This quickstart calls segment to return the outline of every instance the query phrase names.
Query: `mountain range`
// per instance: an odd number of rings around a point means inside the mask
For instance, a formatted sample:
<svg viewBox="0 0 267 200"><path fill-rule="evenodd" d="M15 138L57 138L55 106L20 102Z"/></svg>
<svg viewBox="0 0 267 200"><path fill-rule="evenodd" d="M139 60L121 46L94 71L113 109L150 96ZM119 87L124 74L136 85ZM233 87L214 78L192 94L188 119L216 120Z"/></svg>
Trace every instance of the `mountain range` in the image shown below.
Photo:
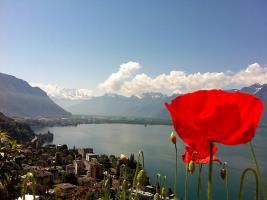
<svg viewBox="0 0 267 200"><path fill-rule="evenodd" d="M14 117L47 118L67 118L73 116L70 114L85 115L114 116L150 118L169 119L169 114L163 103L165 102L169 102L179 94L174 94L169 96L159 93L150 92L137 96L134 95L129 97L116 94L106 94L85 100L78 100L76 99L67 101L63 99L58 99L54 97L50 97L42 90L38 87L32 87L25 81L10 75L0 73L0 112L8 116ZM239 89L233 89L228 91L240 91L254 95L262 99L267 107L267 84L253 84L253 85ZM267 120L267 109L266 108L262 117Z"/></svg>
<svg viewBox="0 0 267 200"><path fill-rule="evenodd" d="M74 114L102 115L109 116L118 116L133 117L156 118L161 119L165 119L169 117L169 115L164 105L164 101L169 101L173 96L167 96L160 93L145 93L137 97L138 96L134 96L128 97L116 94L106 94L102 96L94 97L90 99L69 107L68 110Z"/></svg>
<svg viewBox="0 0 267 200"><path fill-rule="evenodd" d="M167 110L164 105L164 102L169 102L179 94L174 94L170 96L164 95L160 93L154 93L145 93L139 96L132 96L128 97L116 94L106 94L102 96L96 97L92 97L91 99L85 100L75 105L70 106L66 108L69 111L74 114L97 115L114 116L137 117L152 118L165 119L169 119L169 114ZM267 84L259 85L261 84L255 84L248 87L241 88L240 90L236 89L228 90L231 91L239 91L257 96L263 100L265 104L265 108L267 108ZM267 109L265 109L263 116L264 119L267 119Z"/></svg>
<svg viewBox="0 0 267 200"><path fill-rule="evenodd" d="M42 117L49 118L56 118L71 117L71 113L66 111L51 100L44 91L37 87L33 87L29 85L26 81L22 80L10 75L0 73L0 112L8 116L15 117L13 116L20 117L25 117L38 118Z"/></svg>

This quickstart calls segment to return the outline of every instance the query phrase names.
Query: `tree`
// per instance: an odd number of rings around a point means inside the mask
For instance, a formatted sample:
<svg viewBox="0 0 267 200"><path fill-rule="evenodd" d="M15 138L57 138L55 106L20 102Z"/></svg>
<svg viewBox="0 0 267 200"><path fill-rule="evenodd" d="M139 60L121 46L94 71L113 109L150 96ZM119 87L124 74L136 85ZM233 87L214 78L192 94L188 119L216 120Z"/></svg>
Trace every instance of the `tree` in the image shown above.
<svg viewBox="0 0 267 200"><path fill-rule="evenodd" d="M106 155L101 155L98 159L98 161L102 164L105 171L107 171L111 168L111 164L108 156Z"/></svg>
<svg viewBox="0 0 267 200"><path fill-rule="evenodd" d="M76 178L75 174L69 173L64 173L62 177L62 181L65 182L70 183L76 185L77 183L77 176Z"/></svg>
<svg viewBox="0 0 267 200"><path fill-rule="evenodd" d="M16 141L11 139L9 135L5 132L1 130L0 131L0 194L1 200L10 199L15 199L19 196L21 189L20 182L20 178L18 172L21 168L21 166L16 162L15 157L19 153L20 145L18 145Z"/></svg>
<svg viewBox="0 0 267 200"><path fill-rule="evenodd" d="M93 193L95 192L87 192L85 198L87 200L95 200L96 198L95 194Z"/></svg>

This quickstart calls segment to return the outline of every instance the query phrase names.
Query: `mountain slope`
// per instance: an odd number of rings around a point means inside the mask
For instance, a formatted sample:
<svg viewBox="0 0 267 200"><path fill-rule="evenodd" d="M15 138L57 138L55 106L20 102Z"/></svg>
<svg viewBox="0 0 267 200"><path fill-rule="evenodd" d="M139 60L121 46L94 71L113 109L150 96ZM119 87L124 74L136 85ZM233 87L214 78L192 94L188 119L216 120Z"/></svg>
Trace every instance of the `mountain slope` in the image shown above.
<svg viewBox="0 0 267 200"><path fill-rule="evenodd" d="M14 120L10 118L5 116L4 114L0 112L0 130L5 131L14 139L21 143L30 141L34 136L34 132L31 129L29 125L22 123L15 122Z"/></svg>
<svg viewBox="0 0 267 200"><path fill-rule="evenodd" d="M55 118L68 117L72 115L67 112L51 100L44 91L37 87L31 87L27 82L10 75L0 73L0 111L6 115L10 116L29 117L40 117Z"/></svg>

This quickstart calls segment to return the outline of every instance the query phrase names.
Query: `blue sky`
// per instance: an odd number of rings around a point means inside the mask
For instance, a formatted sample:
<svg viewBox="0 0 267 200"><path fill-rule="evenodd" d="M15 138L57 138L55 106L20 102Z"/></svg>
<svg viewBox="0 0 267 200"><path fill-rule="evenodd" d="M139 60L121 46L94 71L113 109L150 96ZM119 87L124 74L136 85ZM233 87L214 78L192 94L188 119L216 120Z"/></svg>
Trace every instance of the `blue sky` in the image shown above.
<svg viewBox="0 0 267 200"><path fill-rule="evenodd" d="M50 0L40 1L0 0L0 71L17 76L31 82L36 82L56 84L69 88L95 88L113 73L117 72L120 65L129 61L136 61L143 67L137 72L146 74L152 77L175 70L189 73L206 72L225 72L229 70L237 72L256 62L265 68L267 64L267 2L258 0L222 1L186 1L182 0L158 1L154 0L149 1L137 0L133 1L121 0L114 1L96 0L86 1Z"/></svg>

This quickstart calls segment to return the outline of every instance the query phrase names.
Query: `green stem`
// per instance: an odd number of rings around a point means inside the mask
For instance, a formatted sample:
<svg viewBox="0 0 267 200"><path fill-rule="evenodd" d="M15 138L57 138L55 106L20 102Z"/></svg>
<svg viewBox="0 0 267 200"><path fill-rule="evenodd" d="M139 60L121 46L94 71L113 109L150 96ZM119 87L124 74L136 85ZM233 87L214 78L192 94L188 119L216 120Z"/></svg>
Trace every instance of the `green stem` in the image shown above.
<svg viewBox="0 0 267 200"><path fill-rule="evenodd" d="M32 178L32 182L33 194L33 200L36 200L36 185L35 178Z"/></svg>
<svg viewBox="0 0 267 200"><path fill-rule="evenodd" d="M202 168L202 164L199 164L199 168L198 181L198 200L201 200L202 198L202 183L201 176Z"/></svg>
<svg viewBox="0 0 267 200"><path fill-rule="evenodd" d="M212 170L213 160L213 152L212 154L213 147L213 143L214 142L210 141L210 154L209 167L208 182L208 200L212 200L212 174L213 168Z"/></svg>
<svg viewBox="0 0 267 200"><path fill-rule="evenodd" d="M139 171L141 170L139 170L140 160L140 155L142 155L142 166L144 170L144 156L143 151L139 151L138 157L137 164L133 180L133 183L131 189L130 198L132 198L133 193L133 189L136 185L137 176ZM136 186L136 194L135 196L139 195L138 194L138 192L137 194L138 190Z"/></svg>
<svg viewBox="0 0 267 200"><path fill-rule="evenodd" d="M137 185L136 189L136 193L134 199L134 200L138 200L139 198L139 192L138 187L140 186Z"/></svg>
<svg viewBox="0 0 267 200"><path fill-rule="evenodd" d="M160 183L161 185L160 180L160 176L161 176L158 172L156 175L156 193L159 193L160 195L160 188L161 190L160 186L161 187Z"/></svg>
<svg viewBox="0 0 267 200"><path fill-rule="evenodd" d="M257 173L254 169L250 168L247 168L242 172L240 186L239 190L239 194L238 199L241 200L243 195L243 188L244 182L244 178L247 172L251 171L253 174L255 178L256 184L256 200L259 200L259 178Z"/></svg>
<svg viewBox="0 0 267 200"><path fill-rule="evenodd" d="M175 142L175 151L176 157L175 168L175 172L174 187L174 194L176 195L177 180L178 170L178 159L177 146Z"/></svg>
<svg viewBox="0 0 267 200"><path fill-rule="evenodd" d="M249 142L250 150L252 154L253 158L256 168L256 169L259 179L261 191L263 192L264 198L265 199L267 200L267 191L265 190L265 186L262 179L259 166L256 156L256 155L252 142Z"/></svg>
<svg viewBox="0 0 267 200"><path fill-rule="evenodd" d="M163 184L162 184L163 185L162 188L164 188L164 191L162 191L162 195L161 196L164 196L164 200L166 200L166 197L167 197L166 189L167 189L166 176L163 177ZM163 189L162 189L163 190Z"/></svg>
<svg viewBox="0 0 267 200"><path fill-rule="evenodd" d="M225 164L226 174L225 184L226 194L227 200L229 200L229 188L228 175L228 168L227 164Z"/></svg>
<svg viewBox="0 0 267 200"><path fill-rule="evenodd" d="M188 164L186 164L185 180L184 193L184 200L188 199L187 198L187 192L188 178Z"/></svg>
<svg viewBox="0 0 267 200"><path fill-rule="evenodd" d="M23 200L27 199L25 198L27 187L27 181L25 178L23 182L22 195L22 200Z"/></svg>
<svg viewBox="0 0 267 200"><path fill-rule="evenodd" d="M142 156L142 164L143 170L145 168L144 161L144 155L143 151L139 151L139 157L140 157L141 154ZM138 159L139 159L139 158L138 158Z"/></svg>

